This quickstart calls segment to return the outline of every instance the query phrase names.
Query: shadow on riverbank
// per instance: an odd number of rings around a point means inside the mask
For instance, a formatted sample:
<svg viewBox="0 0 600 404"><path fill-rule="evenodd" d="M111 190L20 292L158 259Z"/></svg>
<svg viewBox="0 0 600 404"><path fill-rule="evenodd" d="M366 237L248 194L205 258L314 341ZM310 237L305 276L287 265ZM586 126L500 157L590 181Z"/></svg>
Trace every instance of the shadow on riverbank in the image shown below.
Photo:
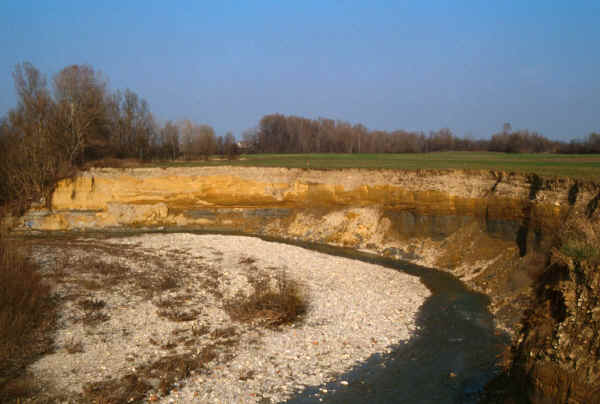
<svg viewBox="0 0 600 404"><path fill-rule="evenodd" d="M399 346L388 356L375 355L346 373L337 377L337 381L324 386L308 388L287 402L291 404L321 403L475 403L479 401L484 387L498 372L497 357L509 340L508 336L495 330L492 316L487 309L489 299L484 295L471 291L460 281L447 273L407 263L390 260L350 250L299 243L298 245L330 254L346 256L394 268L417 277L432 291L432 296L428 298L421 308L417 320L419 330L415 336L405 344Z"/></svg>

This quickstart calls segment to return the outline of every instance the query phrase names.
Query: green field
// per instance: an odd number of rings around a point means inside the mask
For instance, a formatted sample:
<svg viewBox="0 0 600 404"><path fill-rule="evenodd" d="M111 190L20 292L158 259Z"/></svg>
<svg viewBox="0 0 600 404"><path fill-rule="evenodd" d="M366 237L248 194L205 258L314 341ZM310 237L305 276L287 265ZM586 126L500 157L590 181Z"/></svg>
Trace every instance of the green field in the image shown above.
<svg viewBox="0 0 600 404"><path fill-rule="evenodd" d="M536 173L543 176L553 176L572 177L584 179L600 179L600 154L575 155L555 154L515 154L484 152L439 152L435 153L403 154L252 154L244 155L238 160L231 161L216 159L205 161L157 163L152 165L165 166L217 166L222 165L268 167L310 168L319 169L356 168L377 169L406 169L410 170L425 169L451 169L498 170L514 172Z"/></svg>

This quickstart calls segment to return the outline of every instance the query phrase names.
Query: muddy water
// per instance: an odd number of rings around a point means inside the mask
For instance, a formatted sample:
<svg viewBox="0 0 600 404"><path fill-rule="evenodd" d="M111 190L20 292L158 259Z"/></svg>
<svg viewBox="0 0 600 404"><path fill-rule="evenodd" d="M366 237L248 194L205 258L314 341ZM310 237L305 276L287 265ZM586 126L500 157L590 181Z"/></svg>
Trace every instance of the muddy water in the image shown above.
<svg viewBox="0 0 600 404"><path fill-rule="evenodd" d="M481 294L470 291L456 278L444 272L346 249L303 243L293 243L303 247L334 255L338 255L370 262L389 267L417 276L432 291L432 295L422 306L417 319L420 330L408 343L399 346L388 356L375 355L365 362L358 365L348 373L338 377L338 381L319 388L309 388L287 402L290 403L478 403L484 385L497 373L496 358L502 344L509 343L506 335L497 335L493 326L493 318L486 308L489 299ZM342 380L347 381L349 385L341 385Z"/></svg>

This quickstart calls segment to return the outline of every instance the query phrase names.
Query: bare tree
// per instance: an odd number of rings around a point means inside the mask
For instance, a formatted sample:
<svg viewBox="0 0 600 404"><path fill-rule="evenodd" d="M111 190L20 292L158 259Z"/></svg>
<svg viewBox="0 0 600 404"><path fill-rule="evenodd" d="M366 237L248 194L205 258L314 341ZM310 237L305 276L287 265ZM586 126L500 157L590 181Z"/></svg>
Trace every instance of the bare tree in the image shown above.
<svg viewBox="0 0 600 404"><path fill-rule="evenodd" d="M98 149L107 148L109 141L108 122L106 96L106 81L89 66L71 65L60 71L54 78L54 96L57 108L57 115L59 122L62 127L57 139L70 162L75 163L82 163L84 159L84 152L90 152L94 148ZM100 151L92 154L101 154Z"/></svg>
<svg viewBox="0 0 600 404"><path fill-rule="evenodd" d="M174 124L170 121L167 121L164 126L160 131L161 137L161 141L163 152L164 157L174 160L178 157L180 153L179 134L179 130L178 126Z"/></svg>
<svg viewBox="0 0 600 404"><path fill-rule="evenodd" d="M225 135L223 142L223 149L224 153L230 161L236 157L237 157L238 153L238 149L237 144L233 135L231 132L227 132Z"/></svg>
<svg viewBox="0 0 600 404"><path fill-rule="evenodd" d="M250 129L247 129L242 132L242 140L244 144L244 148L245 148L247 152L255 152L260 151L259 144L258 131L255 127Z"/></svg>
<svg viewBox="0 0 600 404"><path fill-rule="evenodd" d="M208 125L197 125L188 120L184 120L180 125L183 140L182 145L185 158L189 160L190 159L201 157L206 160L208 160L209 156L215 153L217 144L217 140L213 128Z"/></svg>
<svg viewBox="0 0 600 404"><path fill-rule="evenodd" d="M196 149L199 153L204 159L204 160L208 160L211 155L215 153L216 147L216 138L214 129L209 125L204 124L197 127Z"/></svg>
<svg viewBox="0 0 600 404"><path fill-rule="evenodd" d="M9 112L8 117L3 126L3 131L0 161L0 188L10 196L9 200L18 199L24 201L36 200L42 197L47 197L55 180L68 168L62 152L56 145L55 136L57 126L56 113L56 107L48 91L46 81L42 74L30 63L24 63L16 66L13 76L18 100L17 107ZM6 201L6 194L1 197Z"/></svg>
<svg viewBox="0 0 600 404"><path fill-rule="evenodd" d="M219 155L223 156L226 154L224 146L224 140L223 136L217 136L216 139L215 153Z"/></svg>

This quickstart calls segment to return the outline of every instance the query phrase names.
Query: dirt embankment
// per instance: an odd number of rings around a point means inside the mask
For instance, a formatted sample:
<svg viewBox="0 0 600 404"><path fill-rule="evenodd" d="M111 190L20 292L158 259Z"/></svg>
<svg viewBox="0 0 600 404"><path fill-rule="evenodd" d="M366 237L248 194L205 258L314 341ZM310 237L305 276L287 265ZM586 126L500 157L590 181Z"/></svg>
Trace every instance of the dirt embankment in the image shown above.
<svg viewBox="0 0 600 404"><path fill-rule="evenodd" d="M575 341L576 332L586 336L586 341L597 340L598 328L593 328L590 336L585 324L595 321L596 294L592 265L576 254L573 262L564 254L561 268L576 268L572 270L557 270L557 261L549 259L552 248L564 244L571 233L584 227L598 235L600 186L566 179L547 180L534 175L520 175L501 172L349 170L324 171L295 169L218 167L214 168L124 169L101 169L85 172L75 179L61 182L52 197L52 209L34 208L18 221L20 230L84 230L146 228L169 228L233 231L348 246L444 269L455 274L472 287L488 294L499 325L515 335L516 374L529 381L530 397L539 401L556 393L559 387L548 390L552 378L567 381L584 371L591 374L595 368L583 364L597 359L597 351L572 362L569 345L554 339ZM540 338L556 350L556 355L533 353L525 354L528 344L541 345ZM571 307L570 302L578 300L585 289L586 302ZM588 375L585 386L597 386L599 382ZM584 306L592 314L578 315ZM554 320L536 321L547 317ZM527 317L521 322L527 307Z"/></svg>

